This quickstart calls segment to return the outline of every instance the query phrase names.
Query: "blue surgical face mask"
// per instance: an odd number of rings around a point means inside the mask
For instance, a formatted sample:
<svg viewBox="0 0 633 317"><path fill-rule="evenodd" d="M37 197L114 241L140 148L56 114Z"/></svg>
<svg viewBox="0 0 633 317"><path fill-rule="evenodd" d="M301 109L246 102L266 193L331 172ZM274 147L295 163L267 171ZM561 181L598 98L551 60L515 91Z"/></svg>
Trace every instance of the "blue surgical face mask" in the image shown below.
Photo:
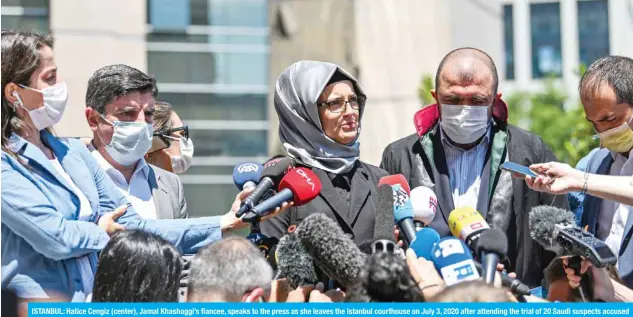
<svg viewBox="0 0 633 317"><path fill-rule="evenodd" d="M142 122L127 122L119 121L111 122L102 116L105 121L114 126L114 132L110 143L105 146L106 152L111 156L114 161L123 166L130 166L138 162L148 151L151 147L152 143L153 125Z"/></svg>

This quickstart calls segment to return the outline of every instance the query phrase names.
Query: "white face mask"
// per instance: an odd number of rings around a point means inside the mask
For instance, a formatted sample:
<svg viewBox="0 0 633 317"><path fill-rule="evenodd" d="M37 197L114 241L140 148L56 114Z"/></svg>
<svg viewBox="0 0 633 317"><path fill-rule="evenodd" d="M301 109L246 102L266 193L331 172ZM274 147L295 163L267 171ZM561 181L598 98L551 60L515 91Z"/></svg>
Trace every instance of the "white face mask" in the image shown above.
<svg viewBox="0 0 633 317"><path fill-rule="evenodd" d="M128 122L116 121L113 123L102 117L104 120L114 126L114 132L110 143L105 146L107 153L119 164L125 166L130 166L141 160L151 147L152 143L153 125L141 122Z"/></svg>
<svg viewBox="0 0 633 317"><path fill-rule="evenodd" d="M448 137L452 141L458 144L471 144L483 136L488 128L490 120L488 116L489 107L483 106L470 106L448 105L441 105L441 116L440 125L443 131Z"/></svg>
<svg viewBox="0 0 633 317"><path fill-rule="evenodd" d="M48 128L56 124L60 121L66 107L68 98L67 86L65 82L62 82L55 85L39 90L25 86L19 85L20 87L40 93L43 97L43 106L32 110L26 109L19 95L15 90L12 95L18 99L18 105L28 112L32 122L38 131Z"/></svg>
<svg viewBox="0 0 633 317"><path fill-rule="evenodd" d="M173 173L179 174L183 173L191 166L193 157L194 149L193 143L190 137L188 140L181 136L179 140L180 144L180 156L171 157L172 169Z"/></svg>

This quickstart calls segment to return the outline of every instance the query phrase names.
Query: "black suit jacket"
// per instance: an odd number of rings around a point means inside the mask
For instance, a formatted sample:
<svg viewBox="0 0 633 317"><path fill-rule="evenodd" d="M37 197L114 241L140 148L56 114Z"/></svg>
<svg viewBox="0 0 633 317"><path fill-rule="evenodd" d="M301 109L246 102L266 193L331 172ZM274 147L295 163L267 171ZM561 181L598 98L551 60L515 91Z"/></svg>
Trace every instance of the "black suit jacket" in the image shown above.
<svg viewBox="0 0 633 317"><path fill-rule="evenodd" d="M498 132L506 133L505 143L493 143L488 152L488 163L491 167L490 190L482 194L488 194L488 206L476 206L491 227L499 228L507 234L509 246L508 255L509 265L508 272L516 272L518 278L531 287L541 286L544 270L555 255L545 250L529 237L528 216L532 207L545 204L568 209L566 195L555 196L530 190L522 179L512 177L510 173L498 169L501 162L510 161L526 166L536 163L555 161L555 156L540 137L514 126L508 125L502 128L496 125L493 129L493 141ZM448 170L437 124L427 135L427 141L433 153L433 157L428 157L420 137L414 134L391 144L384 151L381 166L391 174L402 173L407 179L411 187L425 186L431 188L437 195L439 208L438 213L430 225L442 236L450 235L447 218L454 207L451 193ZM490 163L494 151L496 164Z"/></svg>
<svg viewBox="0 0 633 317"><path fill-rule="evenodd" d="M281 238L292 225L299 225L302 220L313 213L321 212L338 222L344 232L352 236L357 245L363 242L374 238L375 206L375 201L377 194L378 183L381 177L388 176L387 172L377 167L357 160L357 167L351 181L351 198L349 206L336 191L326 172L316 168L311 169L317 175L322 184L321 193L313 200L305 205L293 208L260 224L261 233L269 237Z"/></svg>

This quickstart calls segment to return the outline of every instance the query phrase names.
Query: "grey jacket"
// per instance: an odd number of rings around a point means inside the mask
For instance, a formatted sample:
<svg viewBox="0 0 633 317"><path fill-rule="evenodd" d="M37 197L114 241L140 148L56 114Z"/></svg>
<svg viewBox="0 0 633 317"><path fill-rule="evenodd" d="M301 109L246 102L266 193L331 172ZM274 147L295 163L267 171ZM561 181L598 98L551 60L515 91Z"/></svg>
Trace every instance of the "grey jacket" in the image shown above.
<svg viewBox="0 0 633 317"><path fill-rule="evenodd" d="M182 182L176 174L172 173L153 165L148 164L150 168L149 170L148 181L152 191L152 195L158 219L170 219L187 218L187 204L185 198L183 186Z"/></svg>

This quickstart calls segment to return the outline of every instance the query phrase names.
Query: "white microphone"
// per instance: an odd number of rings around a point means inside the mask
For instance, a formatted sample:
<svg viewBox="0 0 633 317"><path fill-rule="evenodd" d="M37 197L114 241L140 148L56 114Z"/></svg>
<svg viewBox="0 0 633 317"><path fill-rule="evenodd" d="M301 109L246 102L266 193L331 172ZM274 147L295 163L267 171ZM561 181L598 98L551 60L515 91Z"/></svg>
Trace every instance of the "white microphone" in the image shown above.
<svg viewBox="0 0 633 317"><path fill-rule="evenodd" d="M430 188L423 186L419 186L412 189L410 195L410 199L413 207L414 219L416 226L416 230L420 230L421 228L429 225L435 217L438 206L437 198L434 192Z"/></svg>

